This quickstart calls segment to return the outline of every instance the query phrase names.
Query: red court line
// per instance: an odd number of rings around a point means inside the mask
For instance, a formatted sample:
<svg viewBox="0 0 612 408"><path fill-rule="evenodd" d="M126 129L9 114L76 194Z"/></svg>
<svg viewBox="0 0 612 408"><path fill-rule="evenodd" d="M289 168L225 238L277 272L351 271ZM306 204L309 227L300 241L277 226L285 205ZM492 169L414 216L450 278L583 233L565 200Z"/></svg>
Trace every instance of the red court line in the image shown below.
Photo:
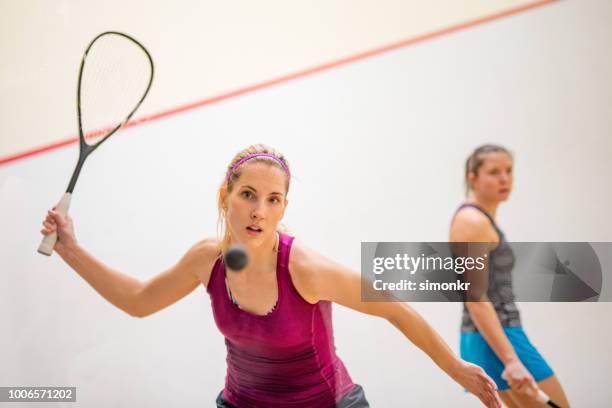
<svg viewBox="0 0 612 408"><path fill-rule="evenodd" d="M270 80L241 88L226 93L139 118L131 121L124 126L125 128L134 126L174 115L204 106L209 105L279 84L318 73L371 57L426 41L520 13L542 6L561 1L559 0L540 0L531 3L451 26L379 47L320 65L275 78ZM78 142L78 135L70 138L0 159L0 166L46 152Z"/></svg>

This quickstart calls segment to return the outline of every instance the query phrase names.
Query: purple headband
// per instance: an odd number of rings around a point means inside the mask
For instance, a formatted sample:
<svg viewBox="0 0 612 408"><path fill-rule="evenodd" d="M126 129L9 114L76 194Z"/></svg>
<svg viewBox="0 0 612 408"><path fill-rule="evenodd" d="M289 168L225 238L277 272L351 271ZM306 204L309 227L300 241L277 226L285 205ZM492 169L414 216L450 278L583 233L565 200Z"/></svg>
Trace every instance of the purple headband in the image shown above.
<svg viewBox="0 0 612 408"><path fill-rule="evenodd" d="M287 166L283 161L274 155L270 153L254 153L246 156L241 159L228 171L227 176L227 182L229 183L232 177L235 172L241 165L247 161L257 157L266 157L272 159L278 163L282 168L285 173L290 176L289 168Z"/></svg>

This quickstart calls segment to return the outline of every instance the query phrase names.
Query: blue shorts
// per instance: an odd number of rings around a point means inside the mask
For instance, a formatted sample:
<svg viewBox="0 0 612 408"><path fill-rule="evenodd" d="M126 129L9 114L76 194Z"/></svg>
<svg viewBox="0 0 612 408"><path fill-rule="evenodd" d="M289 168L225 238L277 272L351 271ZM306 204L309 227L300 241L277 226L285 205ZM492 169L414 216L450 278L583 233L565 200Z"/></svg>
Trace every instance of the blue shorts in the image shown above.
<svg viewBox="0 0 612 408"><path fill-rule="evenodd" d="M460 354L462 359L482 367L487 374L496 382L499 391L511 389L509 385L501 376L504 369L504 365L491 348L479 332L462 332L460 339ZM554 372L537 350L531 343L521 327L504 327L504 331L520 360L537 382L544 380L552 376Z"/></svg>

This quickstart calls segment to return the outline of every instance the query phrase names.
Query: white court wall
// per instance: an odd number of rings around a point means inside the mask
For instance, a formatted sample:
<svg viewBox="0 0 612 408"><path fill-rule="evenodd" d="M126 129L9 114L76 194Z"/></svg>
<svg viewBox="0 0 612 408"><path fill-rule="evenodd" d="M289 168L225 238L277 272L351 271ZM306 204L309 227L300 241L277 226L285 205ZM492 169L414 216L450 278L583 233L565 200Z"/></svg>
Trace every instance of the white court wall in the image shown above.
<svg viewBox="0 0 612 408"><path fill-rule="evenodd" d="M512 241L612 241L610 174L612 111L611 4L595 1L569 1L389 53L313 76L124 131L90 157L77 186L71 210L81 244L108 264L143 280L173 264L195 241L216 232L215 194L226 164L237 150L255 141L273 145L288 157L295 175L285 222L293 234L324 254L359 271L360 241L445 241L451 214L462 199L462 164L469 151L481 142L506 144L516 155L515 192L499 213L499 221ZM0 239L0 321L5 322L0 342L0 385L53 385L78 387L78 407L209 406L224 383L224 343L212 320L207 294L202 287L174 306L146 319L129 318L103 300L56 257L49 259L36 254L39 225L48 206L60 197L76 159L75 146L0 167L0 224L5 232ZM404 406L479 406L474 398L467 395L386 322L336 306L334 319L338 350L355 381L362 384L373 406L397 407ZM555 369L575 406L604 407L612 398L608 377L612 362L609 352L612 304L557 304L521 303L526 332ZM456 350L461 305L421 303L413 304Z"/></svg>
<svg viewBox="0 0 612 408"><path fill-rule="evenodd" d="M381 0L374 2L363 0L314 0L299 2L288 2L281 0L235 0L222 2L210 0L174 0L171 5L162 0L106 0L102 2L92 0L30 1L4 0L0 3L0 52L3 62L0 66L0 110L12 112L0 121L0 160L67 138L75 133L74 107L75 81L79 61L87 40L106 30L125 31L144 43L156 59L156 83L138 113L139 117L199 101L384 46L474 21L548 3L552 0L431 0L425 5L417 0Z"/></svg>

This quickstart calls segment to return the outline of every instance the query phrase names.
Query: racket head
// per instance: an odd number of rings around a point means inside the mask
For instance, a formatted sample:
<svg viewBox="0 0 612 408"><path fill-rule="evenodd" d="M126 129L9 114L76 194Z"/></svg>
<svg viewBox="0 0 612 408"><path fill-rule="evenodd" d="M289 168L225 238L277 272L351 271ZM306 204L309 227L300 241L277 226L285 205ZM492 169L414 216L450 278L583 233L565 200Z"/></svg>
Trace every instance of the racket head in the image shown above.
<svg viewBox="0 0 612 408"><path fill-rule="evenodd" d="M79 71L77 91L77 114L81 146L89 146L88 153L98 146L129 121L140 106L150 90L154 74L154 67L151 55L143 45L131 36L117 31L107 31L96 36L87 47L82 58Z"/></svg>

